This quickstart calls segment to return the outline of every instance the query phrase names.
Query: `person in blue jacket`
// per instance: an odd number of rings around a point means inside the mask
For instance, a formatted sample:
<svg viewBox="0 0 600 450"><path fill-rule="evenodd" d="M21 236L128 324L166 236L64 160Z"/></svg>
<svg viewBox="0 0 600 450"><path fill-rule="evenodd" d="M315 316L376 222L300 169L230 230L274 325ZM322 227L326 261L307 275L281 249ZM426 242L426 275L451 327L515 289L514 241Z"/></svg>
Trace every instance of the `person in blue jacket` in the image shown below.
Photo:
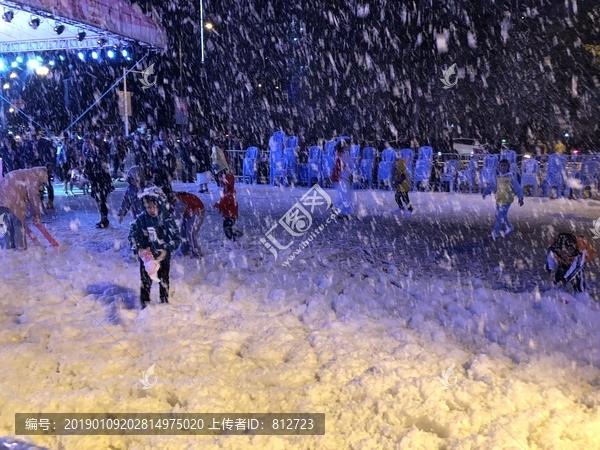
<svg viewBox="0 0 600 450"><path fill-rule="evenodd" d="M149 187L140 195L145 211L141 213L131 225L129 235L129 239L133 252L139 255L141 284L140 297L142 309L150 302L150 293L152 281L159 282L159 295L161 303L168 303L170 262L171 255L181 244L180 232L174 219L167 209L166 196L159 187Z"/></svg>

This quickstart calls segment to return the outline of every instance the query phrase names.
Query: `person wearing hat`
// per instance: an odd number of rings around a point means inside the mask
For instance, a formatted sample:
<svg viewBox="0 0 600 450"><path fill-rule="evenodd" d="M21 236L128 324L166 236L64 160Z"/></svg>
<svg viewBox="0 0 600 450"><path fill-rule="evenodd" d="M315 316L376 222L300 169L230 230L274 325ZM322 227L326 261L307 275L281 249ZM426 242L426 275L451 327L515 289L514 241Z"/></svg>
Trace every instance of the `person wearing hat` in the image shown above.
<svg viewBox="0 0 600 450"><path fill-rule="evenodd" d="M141 280L140 299L143 310L150 301L150 294L152 281L159 282L159 295L161 303L168 303L169 297L169 283L170 261L171 256L181 243L181 235L174 219L167 209L167 198L160 188L153 186L144 190L140 195L144 208L144 212L137 216L135 221L130 226L129 239L133 252L138 255L140 264L140 276Z"/></svg>

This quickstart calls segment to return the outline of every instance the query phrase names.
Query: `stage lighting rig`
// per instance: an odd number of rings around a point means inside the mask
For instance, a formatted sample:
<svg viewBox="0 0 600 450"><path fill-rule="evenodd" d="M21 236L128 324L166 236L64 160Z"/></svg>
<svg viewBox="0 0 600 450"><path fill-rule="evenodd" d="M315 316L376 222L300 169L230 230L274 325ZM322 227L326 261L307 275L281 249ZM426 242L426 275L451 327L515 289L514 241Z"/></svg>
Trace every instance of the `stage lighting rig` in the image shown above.
<svg viewBox="0 0 600 450"><path fill-rule="evenodd" d="M32 29L37 29L41 23L41 19L38 17L32 16L30 21L29 24Z"/></svg>

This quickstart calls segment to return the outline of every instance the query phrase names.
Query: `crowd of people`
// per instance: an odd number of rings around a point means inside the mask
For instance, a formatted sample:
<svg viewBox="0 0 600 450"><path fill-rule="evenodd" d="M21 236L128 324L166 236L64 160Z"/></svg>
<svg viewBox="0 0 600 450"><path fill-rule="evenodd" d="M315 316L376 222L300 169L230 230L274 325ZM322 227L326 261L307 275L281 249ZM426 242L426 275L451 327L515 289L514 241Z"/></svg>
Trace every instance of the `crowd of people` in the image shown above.
<svg viewBox="0 0 600 450"><path fill-rule="evenodd" d="M595 248L584 236L563 232L556 235L548 248L546 270L551 273L554 284L558 286L571 285L574 292L585 292L585 286L584 268L595 256ZM488 238L495 240L501 237L505 237L515 229L508 218L508 210L516 197L520 206L524 205L523 191L516 175L510 171L510 162L503 158L498 165L498 171L492 183L481 193L484 200L490 193L495 193L496 209L496 220ZM351 167L349 153L349 145L342 140L336 144L336 156L332 177L333 185L337 192L332 207L337 214L338 219L349 220L354 212L352 196ZM400 158L396 163L392 184L395 191L395 199L398 206L397 213L410 216L413 210L409 197L410 188L405 161Z"/></svg>
<svg viewBox="0 0 600 450"><path fill-rule="evenodd" d="M170 194L172 184L178 164L181 168L181 181L189 183L199 181L200 186L199 193L208 192L208 184L213 177L220 186L221 175L232 170L221 142L194 139L188 136L180 140L172 140L164 131L151 135L145 135L136 132L126 138L122 135L113 135L108 131L98 130L80 136L66 132L62 136L51 139L43 133L29 132L18 135L8 133L3 136L0 151L3 175L15 170L42 166L47 168L49 178L46 187L49 198L45 208L52 209L54 205L54 189L51 181L57 179L63 182L65 192L82 178L90 185L92 195L98 203L100 214L99 228L106 228L109 224L106 202L108 194L114 190L113 181L125 179L125 160L129 154L133 156L133 161L144 173L145 179L162 188L166 195Z"/></svg>
<svg viewBox="0 0 600 450"><path fill-rule="evenodd" d="M54 143L42 134L29 133L17 139L10 135L4 137L0 149L4 178L0 182L0 235L10 228L8 248L25 248L25 212L29 204L33 212L34 223L39 222L45 187L48 193L47 209L54 208L52 181L55 176L64 181L66 190L70 174L76 171L85 174L90 184L90 194L98 203L100 218L96 228L107 228L109 224L107 198L114 189L113 180L126 177L128 184L118 212L120 224L131 209L134 219L130 230L129 239L140 263L142 308L147 305L152 280L160 282L160 300L168 303L169 261L175 251L194 258L201 256L198 233L204 219L205 207L199 197L188 192L175 192L171 186L179 159L182 169L182 181L192 183L197 173L201 192L205 192L212 175L219 186L223 187L221 200L213 205L223 215L223 230L227 239L234 241L243 235L234 227L239 214L235 188L235 180L225 151L217 145L197 145L189 136L175 143L162 131L148 140L135 133L130 139L99 132L85 134L81 140L66 133ZM585 290L584 267L594 256L594 248L584 237L561 233L549 248L547 269L555 274L555 283L572 284L574 291ZM483 193L484 198L492 192L496 194L496 222L490 236L493 240L507 235L514 230L508 218L508 211L515 198L523 205L523 194L507 160L501 160L496 180ZM354 213L349 150L349 144L341 139L336 145L336 156L331 179L337 192L332 207L339 220L349 220ZM392 182L399 213L411 216L413 209L409 197L408 175L404 161L400 159L396 163ZM124 161L130 151L136 164L124 175Z"/></svg>
<svg viewBox="0 0 600 450"><path fill-rule="evenodd" d="M201 175L200 192L206 192L212 174L223 189L221 200L212 206L223 215L223 230L226 238L236 242L243 234L235 228L238 212L234 177L224 150L217 145L213 145L209 153L207 140L201 147L187 137L175 143L162 131L148 140L135 133L129 140L98 131L94 133L87 133L80 139L67 133L53 142L42 134L29 133L16 138L10 134L4 137L0 153L3 164L0 188L0 247L26 250L27 211L31 213L33 222L38 224L44 206L48 209L54 208L52 182L55 176L65 183L65 193L70 177L76 172L84 175L90 185L90 194L98 204L101 219L95 226L100 229L109 227L107 197L114 189L113 181L126 177L128 184L118 212L119 224L131 210L134 220L130 225L129 241L140 263L141 286L140 299L143 308L150 300L151 281L159 282L160 302L168 302L170 258L177 250L181 255L196 258L202 257L199 238L199 231L204 219L205 207L201 199L192 193L173 191L172 184L178 160L181 164L183 182L194 182L197 172ZM124 163L129 150L133 156L135 163L124 175ZM43 205L44 189L48 191L48 203Z"/></svg>

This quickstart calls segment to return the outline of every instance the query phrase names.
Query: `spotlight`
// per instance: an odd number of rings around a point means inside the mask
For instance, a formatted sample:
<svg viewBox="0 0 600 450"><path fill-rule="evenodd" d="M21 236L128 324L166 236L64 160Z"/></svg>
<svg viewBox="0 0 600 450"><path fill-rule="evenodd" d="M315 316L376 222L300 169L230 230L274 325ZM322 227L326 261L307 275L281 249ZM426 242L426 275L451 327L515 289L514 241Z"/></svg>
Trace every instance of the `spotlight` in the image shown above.
<svg viewBox="0 0 600 450"><path fill-rule="evenodd" d="M17 68L18 66L18 62L14 61L11 63L11 67L13 68Z"/></svg>
<svg viewBox="0 0 600 450"><path fill-rule="evenodd" d="M2 17L5 22L9 23L13 20L14 16L14 12L11 10L7 10L9 11L5 11Z"/></svg>
<svg viewBox="0 0 600 450"><path fill-rule="evenodd" d="M3 89L5 89L5 90L10 88L10 84L8 82L3 85Z"/></svg>
<svg viewBox="0 0 600 450"><path fill-rule="evenodd" d="M0 71L4 71L6 70L6 66L5 61L0 59Z"/></svg>
<svg viewBox="0 0 600 450"><path fill-rule="evenodd" d="M45 66L41 66L36 69L36 73L41 76L43 76L48 75L49 71L49 68Z"/></svg>
<svg viewBox="0 0 600 450"><path fill-rule="evenodd" d="M21 56L17 56L16 58L16 62L21 63L23 63L23 58Z"/></svg>
<svg viewBox="0 0 600 450"><path fill-rule="evenodd" d="M47 63L51 66L54 66L55 65L55 61L53 60L51 60Z"/></svg>
<svg viewBox="0 0 600 450"><path fill-rule="evenodd" d="M36 29L38 28L41 23L41 19L38 17L33 17L33 15L29 23L30 27L35 30Z"/></svg>
<svg viewBox="0 0 600 450"><path fill-rule="evenodd" d="M59 59L62 61L65 61L66 58L65 55L61 55L63 54L59 55Z"/></svg>
<svg viewBox="0 0 600 450"><path fill-rule="evenodd" d="M107 39L103 38L99 38L97 41L98 46L102 47L107 43Z"/></svg>
<svg viewBox="0 0 600 450"><path fill-rule="evenodd" d="M115 56L115 51L111 49L107 50L107 56L110 58L114 58Z"/></svg>
<svg viewBox="0 0 600 450"><path fill-rule="evenodd" d="M78 52L77 56L78 56L81 61L85 61L85 56L83 52Z"/></svg>
<svg viewBox="0 0 600 450"><path fill-rule="evenodd" d="M15 72L11 72L10 76L9 77L9 78L14 79L18 77L18 74Z"/></svg>
<svg viewBox="0 0 600 450"><path fill-rule="evenodd" d="M128 50L124 49L122 51L122 56L126 58L130 55L129 54Z"/></svg>
<svg viewBox="0 0 600 450"><path fill-rule="evenodd" d="M98 52L96 51L92 51L91 55L93 59L98 59Z"/></svg>
<svg viewBox="0 0 600 450"><path fill-rule="evenodd" d="M40 66L40 62L36 59L29 59L27 63L27 67L32 70L38 69Z"/></svg>
<svg viewBox="0 0 600 450"><path fill-rule="evenodd" d="M57 24L54 28L54 30L55 34L60 35L64 32L65 28L66 28L65 25L61 24Z"/></svg>
<svg viewBox="0 0 600 450"><path fill-rule="evenodd" d="M86 32L84 31L79 31L77 34L77 40L81 42L82 41L86 38Z"/></svg>

